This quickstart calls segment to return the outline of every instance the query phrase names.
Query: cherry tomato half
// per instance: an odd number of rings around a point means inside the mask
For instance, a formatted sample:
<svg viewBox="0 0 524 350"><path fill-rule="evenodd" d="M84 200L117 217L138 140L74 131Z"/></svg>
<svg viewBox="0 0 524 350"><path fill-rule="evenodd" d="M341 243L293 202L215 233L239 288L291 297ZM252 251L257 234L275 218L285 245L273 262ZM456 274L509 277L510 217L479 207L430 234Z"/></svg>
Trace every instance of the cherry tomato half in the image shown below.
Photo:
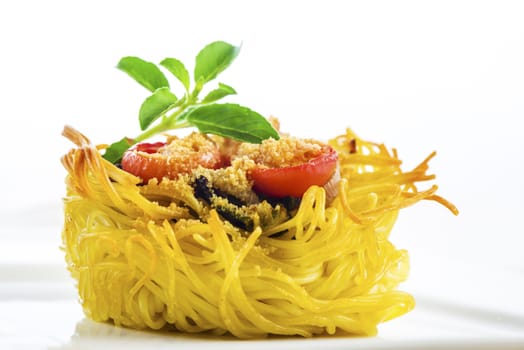
<svg viewBox="0 0 524 350"><path fill-rule="evenodd" d="M165 146L167 144L164 142L157 142L153 143L141 143L136 146L136 150L139 151L145 152L149 154L156 153L160 148Z"/></svg>
<svg viewBox="0 0 524 350"><path fill-rule="evenodd" d="M145 184L151 179L155 178L160 180L165 177L172 179L177 178L179 174L188 173L199 166L214 169L221 167L222 163L218 147L211 143L193 147L189 147L180 152L176 152L170 153L169 146L161 142L156 143L141 143L132 149L125 152L121 160L122 169L141 178Z"/></svg>
<svg viewBox="0 0 524 350"><path fill-rule="evenodd" d="M288 196L297 197L301 197L311 185L323 186L328 181L335 171L338 158L336 151L329 146L326 146L321 154L305 163L294 166L283 167L279 168L265 168L261 167L255 168L250 171L250 176L254 183L253 187L256 192L273 197L279 198Z"/></svg>

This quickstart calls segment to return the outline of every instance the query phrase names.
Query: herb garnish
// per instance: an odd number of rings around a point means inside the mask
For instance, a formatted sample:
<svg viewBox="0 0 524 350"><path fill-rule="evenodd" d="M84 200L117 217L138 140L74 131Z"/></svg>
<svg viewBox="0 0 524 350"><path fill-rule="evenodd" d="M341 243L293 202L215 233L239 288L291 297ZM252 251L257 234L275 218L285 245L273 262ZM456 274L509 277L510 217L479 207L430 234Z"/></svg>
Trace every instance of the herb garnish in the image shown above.
<svg viewBox="0 0 524 350"><path fill-rule="evenodd" d="M258 113L248 108L237 104L227 103L220 104L215 102L229 95L237 94L232 87L222 83L218 83L218 87L212 90L203 98L198 97L206 83L213 80L232 63L239 53L240 48L222 41L216 41L204 47L196 57L193 78L194 87L191 91L191 81L189 73L182 62L174 58L165 58L159 64L173 75L183 85L184 91L183 96L179 98L171 89L168 80L160 68L155 64L136 57L123 57L116 67L126 73L152 93L142 104L139 111L139 119L140 127L143 132L133 139L125 137L109 146L102 157L114 164L121 160L123 153L133 145L159 133L170 130L188 127L196 127L200 132L214 134L234 139L242 142L259 143L263 140L271 137L278 140L279 134L266 119Z"/></svg>

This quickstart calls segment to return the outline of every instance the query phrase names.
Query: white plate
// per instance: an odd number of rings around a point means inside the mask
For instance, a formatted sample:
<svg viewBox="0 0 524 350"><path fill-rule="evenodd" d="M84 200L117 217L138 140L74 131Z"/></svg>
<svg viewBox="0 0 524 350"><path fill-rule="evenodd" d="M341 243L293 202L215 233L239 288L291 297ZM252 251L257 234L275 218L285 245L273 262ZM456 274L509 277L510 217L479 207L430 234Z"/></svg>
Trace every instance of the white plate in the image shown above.
<svg viewBox="0 0 524 350"><path fill-rule="evenodd" d="M247 346L252 350L269 348L273 350L294 348L307 349L417 349L421 348L440 349L446 348L465 349L524 349L524 312L518 305L508 309L504 304L488 303L480 304L474 301L477 296L471 295L471 302L449 297L440 291L438 296L416 292L417 306L414 311L400 318L381 325L377 337L365 338L341 336L306 339L293 337L278 337L262 340L244 341L226 337L150 332L118 328L108 324L96 323L85 318L77 301L73 283L66 277L63 266L52 264L37 266L0 264L0 349L92 349L101 347L115 349L178 349L188 347L194 349L243 349ZM522 276L510 276L499 274L500 278L522 278ZM465 268L457 270L457 275L463 275Z"/></svg>

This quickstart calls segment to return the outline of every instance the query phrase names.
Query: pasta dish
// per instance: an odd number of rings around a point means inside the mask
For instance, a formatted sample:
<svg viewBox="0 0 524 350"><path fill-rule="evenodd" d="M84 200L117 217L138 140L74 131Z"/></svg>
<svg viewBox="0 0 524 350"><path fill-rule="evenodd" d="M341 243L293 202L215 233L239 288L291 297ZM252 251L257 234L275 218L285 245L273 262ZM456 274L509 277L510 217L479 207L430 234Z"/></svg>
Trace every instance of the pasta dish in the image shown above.
<svg viewBox="0 0 524 350"><path fill-rule="evenodd" d="M432 153L412 170L403 170L396 149L360 138L350 129L327 141L299 138L280 131L278 120L264 118L247 108L234 104L217 104L216 100L235 91L223 83L201 100L197 97L205 83L214 79L238 53L237 47L218 41L209 45L200 52L196 60L194 91L190 92L187 69L177 60L169 58L161 62L185 87L184 97L178 98L155 65L133 57L124 58L118 66L152 93L141 106L139 118L142 134L113 143L95 145L84 135L70 126L64 128L63 135L76 145L61 159L67 172L64 205L63 247L69 271L76 282L83 310L89 318L131 328L221 334L229 333L239 338L255 338L270 335L297 335L305 337L340 332L362 335L376 335L378 324L400 316L413 309L415 302L411 295L398 289L400 283L406 280L409 270L409 253L390 242L390 234L400 210L424 200L436 201L457 214L457 208L437 194L436 184L419 190L420 183L435 179L427 170ZM199 130L182 137L166 131L189 126ZM152 135L161 135L161 141L148 142Z"/></svg>

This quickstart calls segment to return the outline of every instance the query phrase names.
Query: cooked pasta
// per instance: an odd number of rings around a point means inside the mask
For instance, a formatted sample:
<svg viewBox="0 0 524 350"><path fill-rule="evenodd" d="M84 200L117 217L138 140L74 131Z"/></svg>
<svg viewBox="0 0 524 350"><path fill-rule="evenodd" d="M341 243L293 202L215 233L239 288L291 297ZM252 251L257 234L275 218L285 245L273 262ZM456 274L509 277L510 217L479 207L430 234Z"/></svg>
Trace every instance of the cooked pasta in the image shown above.
<svg viewBox="0 0 524 350"><path fill-rule="evenodd" d="M272 334L310 336L325 333L346 332L351 334L375 335L378 324L406 313L415 306L414 297L396 288L408 277L409 261L407 252L394 246L388 238L400 209L422 200L434 200L457 212L454 206L436 194L437 186L421 191L416 183L435 178L427 174L429 157L411 171L402 171L396 151L358 138L351 130L328 142L337 152L340 178L336 198L327 199L324 187L312 186L305 193L295 214L265 227L258 225L250 231L236 227L195 196L190 185L167 179L141 184L141 180L102 158L100 152L105 146L95 147L84 135L67 126L63 134L77 145L61 159L67 171L67 194L64 201L65 219L62 239L69 270L76 282L85 315L96 321L112 321L116 325L142 329L173 329L190 333L207 331L217 334L229 333L240 338L256 338Z"/></svg>

